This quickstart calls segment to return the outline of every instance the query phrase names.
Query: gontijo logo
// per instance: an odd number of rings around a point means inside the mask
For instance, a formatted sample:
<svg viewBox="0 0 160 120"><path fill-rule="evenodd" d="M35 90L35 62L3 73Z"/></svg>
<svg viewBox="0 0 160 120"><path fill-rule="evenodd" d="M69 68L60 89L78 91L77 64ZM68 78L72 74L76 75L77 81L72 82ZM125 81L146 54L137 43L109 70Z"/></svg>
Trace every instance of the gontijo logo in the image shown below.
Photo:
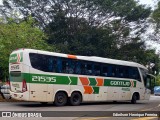
<svg viewBox="0 0 160 120"><path fill-rule="evenodd" d="M124 81L116 80L112 80L111 79L110 84L109 86L113 86L126 87L136 87L136 81L130 80L129 82L128 80L126 81L122 80Z"/></svg>
<svg viewBox="0 0 160 120"><path fill-rule="evenodd" d="M20 53L12 54L10 56L9 61L10 63L21 62L23 61L23 53L21 51Z"/></svg>
<svg viewBox="0 0 160 120"><path fill-rule="evenodd" d="M113 86L125 86L129 87L130 86L130 82L128 81L110 81L110 85Z"/></svg>

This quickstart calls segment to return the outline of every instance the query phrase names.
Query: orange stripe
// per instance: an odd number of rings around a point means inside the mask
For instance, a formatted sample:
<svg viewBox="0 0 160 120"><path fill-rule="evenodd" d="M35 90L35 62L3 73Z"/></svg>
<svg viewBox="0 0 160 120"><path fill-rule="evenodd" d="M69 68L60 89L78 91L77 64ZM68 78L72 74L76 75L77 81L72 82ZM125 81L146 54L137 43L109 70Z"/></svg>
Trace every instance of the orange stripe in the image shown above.
<svg viewBox="0 0 160 120"><path fill-rule="evenodd" d="M103 86L103 81L105 81L101 78L96 78L97 82L97 86Z"/></svg>
<svg viewBox="0 0 160 120"><path fill-rule="evenodd" d="M80 81L81 81L82 85L88 85L89 83L89 81L87 77L79 77Z"/></svg>
<svg viewBox="0 0 160 120"><path fill-rule="evenodd" d="M92 94L93 92L93 90L91 86L83 86L85 90L84 93L85 94Z"/></svg>
<svg viewBox="0 0 160 120"><path fill-rule="evenodd" d="M74 55L68 55L68 58L72 59L76 59L78 58Z"/></svg>

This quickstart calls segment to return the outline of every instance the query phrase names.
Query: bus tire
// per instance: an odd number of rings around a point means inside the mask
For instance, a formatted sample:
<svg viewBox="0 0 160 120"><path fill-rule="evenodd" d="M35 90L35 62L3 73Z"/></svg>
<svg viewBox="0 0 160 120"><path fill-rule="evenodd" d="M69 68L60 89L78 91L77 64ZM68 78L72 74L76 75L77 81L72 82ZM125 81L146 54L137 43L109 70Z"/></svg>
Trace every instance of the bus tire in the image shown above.
<svg viewBox="0 0 160 120"><path fill-rule="evenodd" d="M56 92L54 103L56 106L64 106L67 102L67 95L63 92L58 92L57 94Z"/></svg>
<svg viewBox="0 0 160 120"><path fill-rule="evenodd" d="M48 103L48 102L39 102L43 105L49 104Z"/></svg>
<svg viewBox="0 0 160 120"><path fill-rule="evenodd" d="M131 103L134 104L136 104L137 100L137 95L134 93L132 97Z"/></svg>
<svg viewBox="0 0 160 120"><path fill-rule="evenodd" d="M11 99L11 95L9 94L3 94L5 100L6 99Z"/></svg>
<svg viewBox="0 0 160 120"><path fill-rule="evenodd" d="M82 95L78 92L73 92L71 95L70 99L69 100L70 104L74 106L76 106L80 105L80 104L82 101Z"/></svg>

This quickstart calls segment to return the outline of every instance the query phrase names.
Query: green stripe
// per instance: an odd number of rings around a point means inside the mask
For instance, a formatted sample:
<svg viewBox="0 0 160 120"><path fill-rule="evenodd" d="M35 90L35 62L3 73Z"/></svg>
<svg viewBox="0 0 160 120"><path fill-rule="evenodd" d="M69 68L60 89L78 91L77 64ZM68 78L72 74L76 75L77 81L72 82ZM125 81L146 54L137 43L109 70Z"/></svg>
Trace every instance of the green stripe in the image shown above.
<svg viewBox="0 0 160 120"><path fill-rule="evenodd" d="M19 53L17 53L15 54L11 54L9 58L9 63L14 63L18 61L18 59L17 54L18 54L19 54ZM20 58L21 56L20 61L21 63L23 60L23 53L21 51L20 54Z"/></svg>
<svg viewBox="0 0 160 120"><path fill-rule="evenodd" d="M69 85L67 84L73 85L77 85L78 81L78 79L79 78L75 77L70 76L72 77L65 76L51 75L37 74L21 73L21 76L19 77L10 77L11 79L11 81L21 82L24 78L25 79L27 83L34 83L49 84L62 84Z"/></svg>
<svg viewBox="0 0 160 120"><path fill-rule="evenodd" d="M77 85L78 81L78 77L71 77L70 75L71 84L69 85Z"/></svg>
<svg viewBox="0 0 160 120"><path fill-rule="evenodd" d="M136 87L136 83L138 82L134 81L133 80L134 84L134 87Z"/></svg>
<svg viewBox="0 0 160 120"><path fill-rule="evenodd" d="M10 74L10 79L11 81L20 82L24 79L27 81L25 82L32 83L49 84L59 84L70 85L68 84L73 85L77 85L78 83L78 77L74 76L70 76L54 75L38 74L21 73L21 76L17 77L11 77L11 76ZM108 79L104 79L104 86L122 87L131 87L131 85L130 80L120 80ZM94 86L96 87L97 82L95 78L89 78L90 83L89 85L94 87ZM136 81L132 81L134 82L134 86L132 87L136 87L137 82Z"/></svg>
<svg viewBox="0 0 160 120"><path fill-rule="evenodd" d="M130 87L131 85L130 81L128 80L117 80L105 79L104 82L104 86L108 86L121 87ZM136 81L135 80L135 82L136 82Z"/></svg>
<svg viewBox="0 0 160 120"><path fill-rule="evenodd" d="M90 84L88 85L93 86L95 86L97 83L95 79L96 78L89 78Z"/></svg>
<svg viewBox="0 0 160 120"><path fill-rule="evenodd" d="M92 93L96 94L99 94L99 87L93 87L94 92Z"/></svg>

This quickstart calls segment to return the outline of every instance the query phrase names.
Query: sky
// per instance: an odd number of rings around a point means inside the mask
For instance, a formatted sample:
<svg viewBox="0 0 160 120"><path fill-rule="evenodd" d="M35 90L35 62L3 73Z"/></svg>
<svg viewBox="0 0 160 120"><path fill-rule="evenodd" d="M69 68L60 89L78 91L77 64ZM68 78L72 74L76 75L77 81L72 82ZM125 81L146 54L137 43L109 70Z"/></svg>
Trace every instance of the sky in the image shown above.
<svg viewBox="0 0 160 120"><path fill-rule="evenodd" d="M0 0L0 5L2 5L2 0Z"/></svg>
<svg viewBox="0 0 160 120"><path fill-rule="evenodd" d="M139 0L140 5L141 4L144 4L154 6L154 0Z"/></svg>

